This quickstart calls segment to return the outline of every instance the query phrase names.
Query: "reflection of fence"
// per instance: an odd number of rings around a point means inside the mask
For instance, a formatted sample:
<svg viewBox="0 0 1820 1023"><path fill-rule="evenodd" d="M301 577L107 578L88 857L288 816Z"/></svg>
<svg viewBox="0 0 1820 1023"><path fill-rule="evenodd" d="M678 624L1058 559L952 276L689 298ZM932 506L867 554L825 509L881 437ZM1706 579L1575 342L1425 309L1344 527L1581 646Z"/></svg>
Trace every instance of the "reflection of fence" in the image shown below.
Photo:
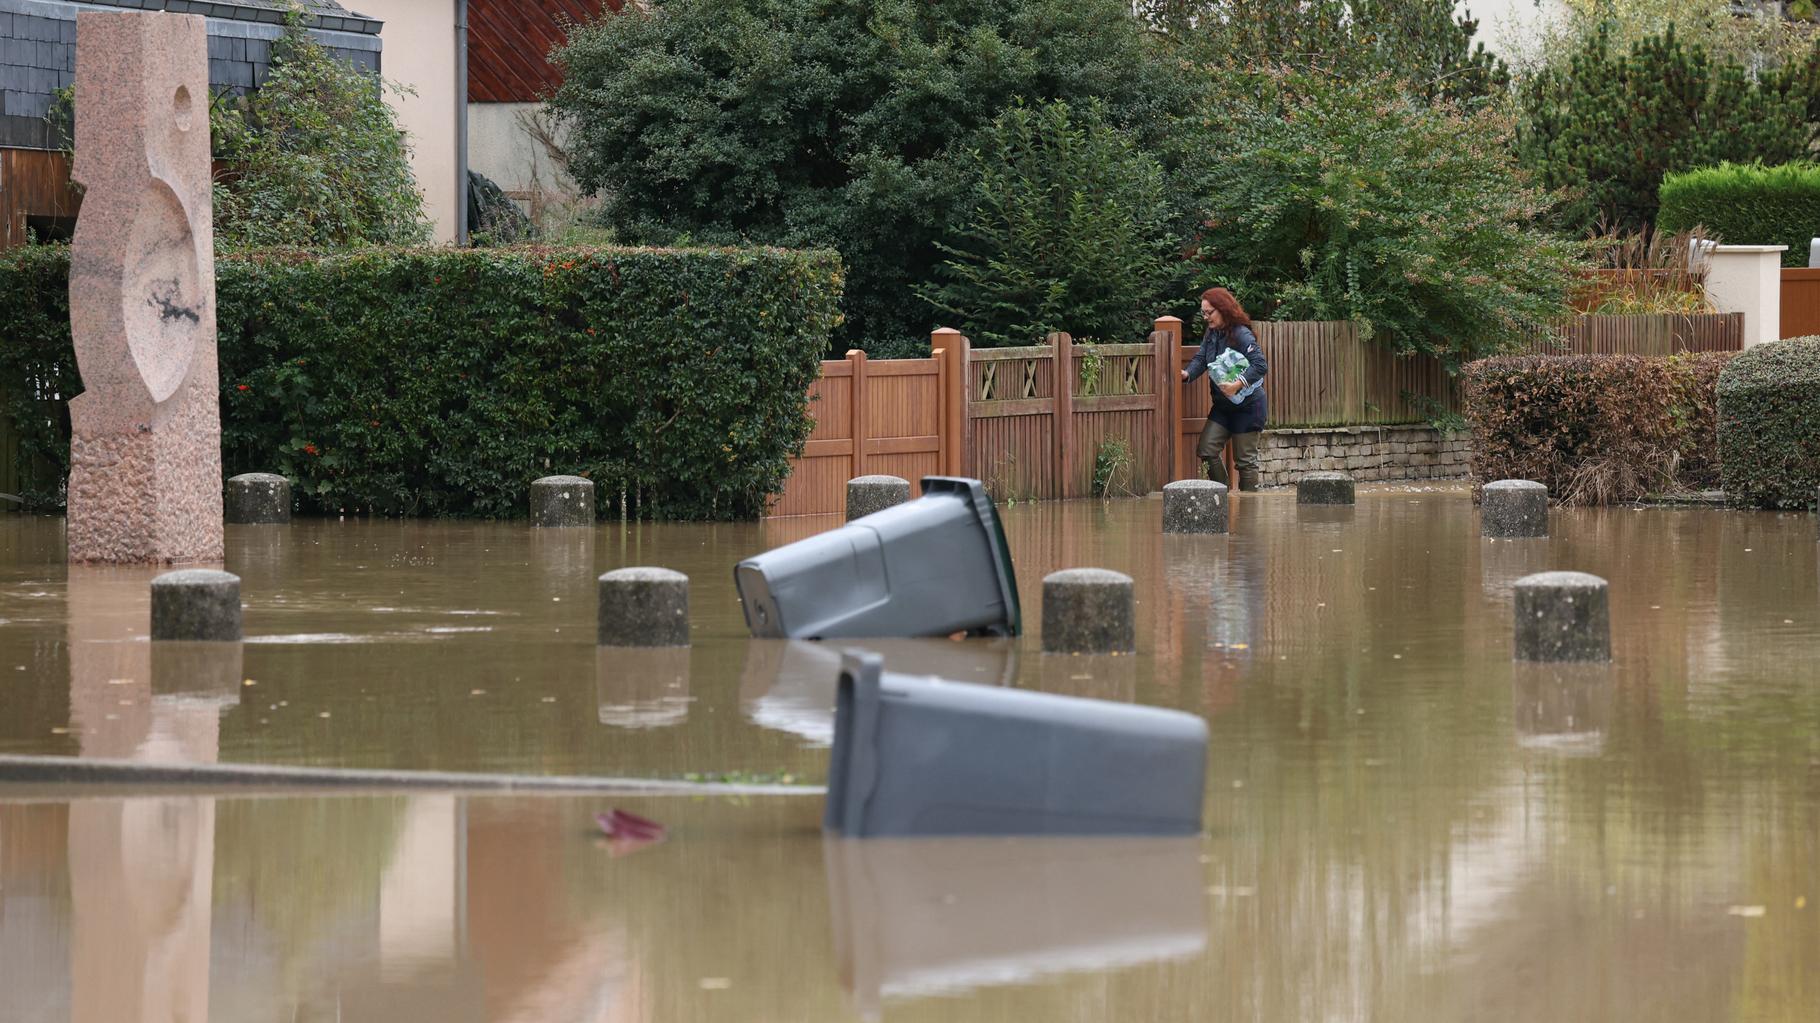
<svg viewBox="0 0 1820 1023"><path fill-rule="evenodd" d="M1788 338L1820 335L1820 269L1800 268L1783 268L1781 272L1780 313L1780 338Z"/></svg>
<svg viewBox="0 0 1820 1023"><path fill-rule="evenodd" d="M1523 354L1558 354L1571 355L1604 354L1667 355L1688 352L1734 352L1743 349L1744 314L1740 312L1700 314L1584 315L1530 335Z"/></svg>

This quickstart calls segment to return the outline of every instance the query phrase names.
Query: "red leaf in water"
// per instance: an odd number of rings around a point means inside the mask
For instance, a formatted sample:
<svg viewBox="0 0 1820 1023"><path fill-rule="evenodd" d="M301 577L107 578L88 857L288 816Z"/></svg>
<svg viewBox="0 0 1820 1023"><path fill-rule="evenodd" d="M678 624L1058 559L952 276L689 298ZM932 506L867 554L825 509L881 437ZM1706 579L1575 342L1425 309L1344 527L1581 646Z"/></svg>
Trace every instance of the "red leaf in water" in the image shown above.
<svg viewBox="0 0 1820 1023"><path fill-rule="evenodd" d="M596 815L595 819L606 839L610 855L617 856L626 854L649 845L664 841L667 836L667 829L659 823L626 811L615 808Z"/></svg>

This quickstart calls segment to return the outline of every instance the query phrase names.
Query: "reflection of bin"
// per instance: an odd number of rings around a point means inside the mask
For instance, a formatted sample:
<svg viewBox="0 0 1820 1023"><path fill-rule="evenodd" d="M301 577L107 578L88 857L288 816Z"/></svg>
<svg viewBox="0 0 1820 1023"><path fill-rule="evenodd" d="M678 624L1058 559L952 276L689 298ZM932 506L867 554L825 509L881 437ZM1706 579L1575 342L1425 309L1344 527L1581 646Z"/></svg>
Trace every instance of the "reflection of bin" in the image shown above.
<svg viewBox="0 0 1820 1023"><path fill-rule="evenodd" d="M1202 718L1177 711L882 673L882 661L875 653L846 656L841 671L823 827L850 837L928 835L1183 835L1199 831L1208 733Z"/></svg>
<svg viewBox="0 0 1820 1023"><path fill-rule="evenodd" d="M875 1019L882 1000L965 993L979 987L1027 984L1045 976L1075 971L1104 972L1123 967L1189 958L1203 953L1207 940L1207 911L1200 841L1195 838L1108 839L1103 837L1016 842L974 838L855 841L831 837L823 842L838 970L865 1016Z"/></svg>
<svg viewBox="0 0 1820 1023"><path fill-rule="evenodd" d="M994 507L978 480L924 476L923 497L858 519L846 525L742 561L734 571L748 628L754 636L772 638L935 636L965 631L980 634L1016 635L1020 628L1020 611L1009 549Z"/></svg>
<svg viewBox="0 0 1820 1023"><path fill-rule="evenodd" d="M816 642L756 640L749 643L740 683L740 701L747 717L761 727L801 736L817 746L828 746L833 741L836 694L842 655L838 649ZM886 639L843 642L842 646L880 654L886 666L903 673L934 676L989 685L1012 686L1018 673L1015 639L954 640L930 638ZM1116 659L1130 664L1136 659L1127 657Z"/></svg>

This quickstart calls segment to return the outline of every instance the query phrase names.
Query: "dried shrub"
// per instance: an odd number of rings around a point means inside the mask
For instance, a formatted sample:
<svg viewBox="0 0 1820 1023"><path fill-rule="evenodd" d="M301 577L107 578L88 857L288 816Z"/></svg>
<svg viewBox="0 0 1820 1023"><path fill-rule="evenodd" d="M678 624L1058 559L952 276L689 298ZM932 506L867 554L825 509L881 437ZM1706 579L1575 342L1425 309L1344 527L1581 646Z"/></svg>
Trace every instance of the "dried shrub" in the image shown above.
<svg viewBox="0 0 1820 1023"><path fill-rule="evenodd" d="M1801 508L1811 505L1820 482L1820 435L1814 428L1820 421L1820 337L1806 337L1757 346L1735 358L1720 377L1717 390L1719 451L1724 463L1724 490L1736 502L1762 507Z"/></svg>
<svg viewBox="0 0 1820 1023"><path fill-rule="evenodd" d="M1632 356L1534 356L1494 358L1470 363L1464 370L1465 413L1472 426L1474 479L1526 479L1544 483L1565 504L1605 504L1635 500L1649 493L1710 488L1718 483L1719 469L1714 435L1717 421L1716 382L1733 353L1699 353L1660 357Z"/></svg>
<svg viewBox="0 0 1820 1023"><path fill-rule="evenodd" d="M1606 230L1587 244L1600 270L1590 278L1591 287L1579 304L1584 312L1603 315L1678 314L1703 314L1717 311L1704 292L1708 263L1689 261L1691 245L1710 241L1703 228L1698 227L1674 233L1662 230L1629 232Z"/></svg>

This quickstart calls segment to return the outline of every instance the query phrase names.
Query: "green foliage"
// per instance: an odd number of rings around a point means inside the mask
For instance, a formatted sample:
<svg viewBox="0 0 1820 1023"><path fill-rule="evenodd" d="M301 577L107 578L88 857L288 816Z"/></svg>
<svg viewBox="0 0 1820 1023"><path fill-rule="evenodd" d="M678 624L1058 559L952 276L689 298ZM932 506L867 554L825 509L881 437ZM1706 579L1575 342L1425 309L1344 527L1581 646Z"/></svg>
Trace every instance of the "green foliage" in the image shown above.
<svg viewBox="0 0 1820 1023"><path fill-rule="evenodd" d="M1511 79L1507 67L1473 40L1480 23L1456 11L1454 0L1227 0L1136 0L1138 15L1163 33L1188 59L1240 73L1265 65L1347 79L1389 76L1422 100L1475 104L1500 97Z"/></svg>
<svg viewBox="0 0 1820 1023"><path fill-rule="evenodd" d="M1168 133L1170 115L1184 109L1199 80L1175 65L1152 59L1152 43L1123 0L659 0L580 27L557 56L566 75L551 104L568 133L569 167L581 187L602 197L602 222L625 240L662 244L685 234L701 242L834 246L849 272L841 347L926 337L936 312L912 290L930 279L941 257L934 243L972 208L973 185L955 155L977 145L976 134L1020 96L1030 102L1099 99L1109 124L1132 131L1142 148Z"/></svg>
<svg viewBox="0 0 1820 1023"><path fill-rule="evenodd" d="M780 489L811 427L806 396L838 318L840 267L834 253L772 250L518 249L371 249L333 255L271 250L218 257L217 284L224 470L283 472L306 511L509 517L524 514L530 481L554 473L584 474L603 485L602 510L625 489L644 517L691 519L751 517ZM69 436L64 401L81 390L68 335L67 248L15 249L0 262L0 394L26 454L54 467L52 478L35 480L25 495L36 509L60 507Z"/></svg>
<svg viewBox="0 0 1820 1023"><path fill-rule="evenodd" d="M1462 113L1447 107L1429 107L1400 94L1385 80L1328 83L1290 104L1282 116L1260 111L1237 124L1232 143L1206 172L1207 226L1197 254L1212 278L1233 288L1251 311L1286 319L1338 319L1359 321L1363 334L1401 353L1426 352L1454 362L1497 351L1517 341L1527 327L1562 314L1577 261L1573 249L1533 225L1549 208L1549 198L1531 187L1508 156L1509 125L1494 112Z"/></svg>
<svg viewBox="0 0 1820 1023"><path fill-rule="evenodd" d="M1713 431L1718 417L1715 385L1733 353L1704 353L1659 357L1633 356L1533 356L1493 358L1470 363L1463 369L1465 417L1471 422L1473 469L1476 480L1525 479L1546 484L1551 495L1568 504L1602 504L1635 500L1651 492L1709 488L1718 481L1719 469Z"/></svg>
<svg viewBox="0 0 1820 1023"><path fill-rule="evenodd" d="M1570 189L1574 197L1561 207L1559 226L1584 235L1599 226L1631 231L1646 227L1655 219L1659 187L1665 173L1712 165L1727 159L1780 163L1804 157L1820 134L1820 50L1810 50L1805 57L1752 70L1735 60L1711 57L1702 47L1684 45L1672 26L1621 51L1611 24L1601 24L1563 61L1542 69L1524 81L1518 91L1522 115L1515 150L1544 187Z"/></svg>
<svg viewBox="0 0 1820 1023"><path fill-rule="evenodd" d="M1731 501L1759 507L1802 508L1812 506L1820 479L1820 434L1814 427L1820 420L1820 337L1806 337L1755 346L1734 358L1718 381L1718 445L1723 468L1723 487Z"/></svg>
<svg viewBox="0 0 1820 1023"><path fill-rule="evenodd" d="M1057 101L1032 107L1020 103L1001 114L964 159L966 174L976 182L970 215L939 248L948 258L937 271L938 284L916 288L916 293L983 348L1035 344L1049 333L1066 330L1105 339L1131 340L1147 334L1155 298L1166 290L1172 273L1163 169L1126 136L1104 123L1097 105L1076 111Z"/></svg>
<svg viewBox="0 0 1820 1023"><path fill-rule="evenodd" d="M229 246L313 246L406 245L429 240L422 200L409 163L410 149L385 100L385 90L403 91L338 59L318 44L295 18L274 46L271 73L259 90L236 100L219 97L210 105L214 147L223 168L213 189L216 243Z"/></svg>
<svg viewBox="0 0 1820 1023"><path fill-rule="evenodd" d="M1784 267L1806 267L1810 240L1820 231L1820 165L1802 162L1772 167L1729 163L1666 176L1661 183L1658 229L1666 231L1703 227L1706 233L1732 244L1785 244Z"/></svg>
<svg viewBox="0 0 1820 1023"><path fill-rule="evenodd" d="M1103 498L1110 498L1121 491L1128 496L1137 496L1131 489L1133 466L1133 456L1128 442L1122 438L1110 438L1102 442L1096 451L1093 477L1091 485L1093 495Z"/></svg>

